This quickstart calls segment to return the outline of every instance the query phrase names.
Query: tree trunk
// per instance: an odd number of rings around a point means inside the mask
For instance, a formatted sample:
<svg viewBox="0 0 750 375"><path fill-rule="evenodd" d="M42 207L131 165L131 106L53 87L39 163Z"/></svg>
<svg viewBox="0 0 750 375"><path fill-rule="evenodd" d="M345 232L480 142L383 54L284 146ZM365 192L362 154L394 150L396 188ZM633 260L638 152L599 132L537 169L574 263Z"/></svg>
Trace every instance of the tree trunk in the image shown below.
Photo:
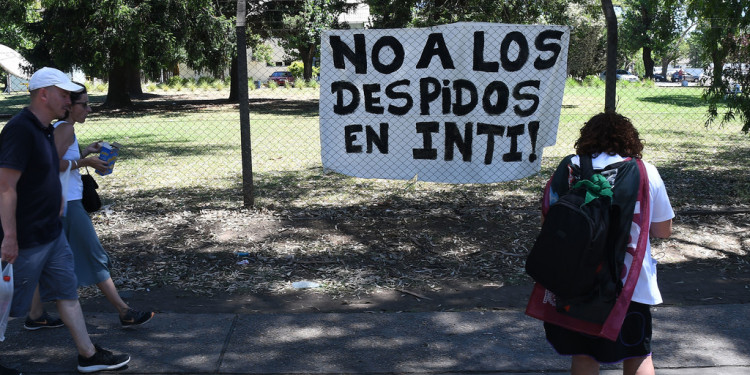
<svg viewBox="0 0 750 375"><path fill-rule="evenodd" d="M645 78L653 78L654 62L652 55L652 49L649 47L643 47L643 60L645 71Z"/></svg>
<svg viewBox="0 0 750 375"><path fill-rule="evenodd" d="M309 81L312 77L313 60L315 56L316 45L310 43L304 51L303 62L303 77L305 81Z"/></svg>
<svg viewBox="0 0 750 375"><path fill-rule="evenodd" d="M643 37L646 38L646 42L642 49L643 60L644 66L645 71L644 78L653 78L653 72L654 62L651 55L652 53L651 43L654 42L647 35L645 30ZM646 30L652 29L652 18L647 5L643 4L640 9L641 15L641 21Z"/></svg>
<svg viewBox="0 0 750 375"><path fill-rule="evenodd" d="M129 70L128 67L121 65L115 65L110 70L108 75L109 83L107 97L103 105L109 108L123 108L132 106L132 102L128 93Z"/></svg>
<svg viewBox="0 0 750 375"><path fill-rule="evenodd" d="M616 108L616 81L617 45L618 36L617 31L617 20L613 5L611 0L601 0L603 12L605 16L607 31L607 44L605 88L605 112L610 113L614 113Z"/></svg>
<svg viewBox="0 0 750 375"><path fill-rule="evenodd" d="M234 56L231 61L230 74L230 89L229 96L227 100L232 103L235 103L239 102L239 84L237 66L238 68L238 57Z"/></svg>
<svg viewBox="0 0 750 375"><path fill-rule="evenodd" d="M143 95L142 87L141 82L141 76L140 69L133 65L128 67L128 94L132 97L139 97Z"/></svg>
<svg viewBox="0 0 750 375"><path fill-rule="evenodd" d="M711 51L711 57L713 65L713 73L712 82L711 86L716 87L721 87L723 84L723 76L724 54L717 48Z"/></svg>
<svg viewBox="0 0 750 375"><path fill-rule="evenodd" d="M726 47L715 47L717 48L712 48L710 52L713 65L713 74L711 87L715 88L719 88L724 85L723 78L723 67L727 54ZM722 31L717 23L717 19L713 18L710 21L711 28L705 33L710 43L714 43L718 46L722 46L724 41L722 37Z"/></svg>

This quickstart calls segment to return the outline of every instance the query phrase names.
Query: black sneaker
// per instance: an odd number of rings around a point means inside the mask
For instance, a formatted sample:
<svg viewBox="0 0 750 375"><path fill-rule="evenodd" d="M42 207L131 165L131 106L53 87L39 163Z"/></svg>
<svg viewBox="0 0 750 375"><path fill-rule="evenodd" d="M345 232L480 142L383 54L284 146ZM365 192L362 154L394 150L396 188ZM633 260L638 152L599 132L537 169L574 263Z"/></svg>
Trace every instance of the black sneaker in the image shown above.
<svg viewBox="0 0 750 375"><path fill-rule="evenodd" d="M126 327L140 325L144 324L149 321L155 316L155 312L144 312L132 309L128 309L124 317L120 317L121 326Z"/></svg>
<svg viewBox="0 0 750 375"><path fill-rule="evenodd" d="M120 354L116 355L109 351L104 349L98 345L95 345L95 354L89 358L85 358L78 354L78 371L82 373L88 373L106 370L114 370L125 366L130 360L130 356L126 354Z"/></svg>
<svg viewBox="0 0 750 375"><path fill-rule="evenodd" d="M42 315L38 318L33 320L28 316L27 316L24 324L24 328L31 331L36 330L43 328L55 328L64 326L64 322L58 318L54 318L44 311Z"/></svg>
<svg viewBox="0 0 750 375"><path fill-rule="evenodd" d="M0 365L0 375L23 375L22 373L17 370L5 367L5 366Z"/></svg>

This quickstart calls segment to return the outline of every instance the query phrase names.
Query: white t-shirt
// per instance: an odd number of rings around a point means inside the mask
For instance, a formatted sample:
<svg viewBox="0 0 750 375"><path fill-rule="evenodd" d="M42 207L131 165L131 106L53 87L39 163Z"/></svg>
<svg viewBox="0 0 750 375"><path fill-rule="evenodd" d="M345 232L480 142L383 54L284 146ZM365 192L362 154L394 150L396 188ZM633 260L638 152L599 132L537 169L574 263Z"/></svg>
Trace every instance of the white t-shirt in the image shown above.
<svg viewBox="0 0 750 375"><path fill-rule="evenodd" d="M651 246L650 238L647 243L646 252L642 264L641 271L631 301L651 305L659 304L663 302L658 286L656 272L657 261L651 256ZM644 161L649 181L650 199L650 223L668 221L675 216L663 181L657 169L651 164ZM600 169L617 162L624 160L623 156L603 154L598 155L592 159L593 168ZM631 239L629 246L634 248L636 244L640 230L634 222L631 231ZM632 261L632 256L626 252L625 262L628 267ZM572 157L572 163L579 165L579 156ZM635 213L639 213L640 205L636 202ZM627 278L622 278L624 283Z"/></svg>
<svg viewBox="0 0 750 375"><path fill-rule="evenodd" d="M71 169L68 179L67 186L62 186L64 196L67 201L78 200L82 199L83 186L80 175L79 169ZM72 161L73 160L80 160L80 155L79 144L76 136L74 135L73 143L69 146L62 158L64 160ZM62 123L67 121L59 121L53 124L55 128ZM64 172L60 172L61 178Z"/></svg>

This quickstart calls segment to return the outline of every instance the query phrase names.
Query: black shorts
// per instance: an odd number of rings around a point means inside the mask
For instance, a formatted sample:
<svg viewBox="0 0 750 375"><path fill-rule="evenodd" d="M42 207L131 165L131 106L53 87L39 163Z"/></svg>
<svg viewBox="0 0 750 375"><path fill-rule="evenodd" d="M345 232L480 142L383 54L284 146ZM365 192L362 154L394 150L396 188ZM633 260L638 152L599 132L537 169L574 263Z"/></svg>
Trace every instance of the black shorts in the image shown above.
<svg viewBox="0 0 750 375"><path fill-rule="evenodd" d="M614 342L607 339L588 335L576 332L545 322L544 326L547 340L560 355L587 355L602 363L613 363L620 362L626 359L636 357L643 357L651 355L652 319L649 305L631 302L619 336Z"/></svg>

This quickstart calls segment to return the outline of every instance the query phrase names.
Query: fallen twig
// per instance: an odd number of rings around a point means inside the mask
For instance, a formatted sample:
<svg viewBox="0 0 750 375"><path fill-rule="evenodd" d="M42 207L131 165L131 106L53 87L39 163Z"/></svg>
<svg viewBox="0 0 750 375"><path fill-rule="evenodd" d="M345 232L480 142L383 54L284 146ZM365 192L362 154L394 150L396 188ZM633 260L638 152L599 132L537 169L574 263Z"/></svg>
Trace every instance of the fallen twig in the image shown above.
<svg viewBox="0 0 750 375"><path fill-rule="evenodd" d="M414 292L409 291L404 289L399 288L395 288L396 291L407 294L411 295L420 299L430 300L432 299L427 297Z"/></svg>

